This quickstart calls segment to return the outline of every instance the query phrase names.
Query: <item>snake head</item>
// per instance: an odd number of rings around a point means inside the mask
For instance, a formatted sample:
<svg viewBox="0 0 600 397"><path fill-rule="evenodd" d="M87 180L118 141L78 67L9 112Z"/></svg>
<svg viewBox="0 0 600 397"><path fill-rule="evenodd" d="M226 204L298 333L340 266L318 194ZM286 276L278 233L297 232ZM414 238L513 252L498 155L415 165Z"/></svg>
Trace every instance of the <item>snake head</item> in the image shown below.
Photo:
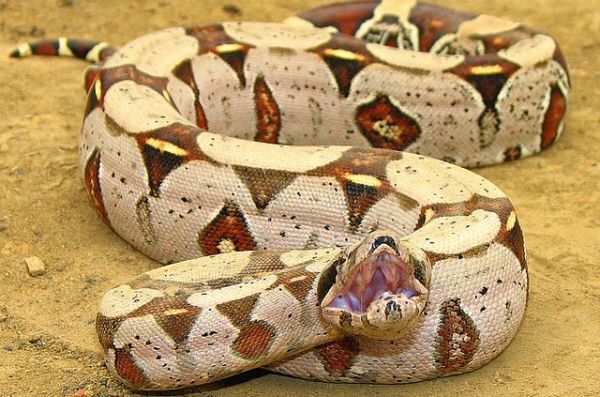
<svg viewBox="0 0 600 397"><path fill-rule="evenodd" d="M428 299L431 274L431 266L429 260L423 251L401 238L398 234L390 231L377 231L368 235L361 242L346 249L337 264L335 280L321 302L321 308L324 318L340 328L345 334L361 335L383 340L396 339L412 328L424 311Z"/></svg>

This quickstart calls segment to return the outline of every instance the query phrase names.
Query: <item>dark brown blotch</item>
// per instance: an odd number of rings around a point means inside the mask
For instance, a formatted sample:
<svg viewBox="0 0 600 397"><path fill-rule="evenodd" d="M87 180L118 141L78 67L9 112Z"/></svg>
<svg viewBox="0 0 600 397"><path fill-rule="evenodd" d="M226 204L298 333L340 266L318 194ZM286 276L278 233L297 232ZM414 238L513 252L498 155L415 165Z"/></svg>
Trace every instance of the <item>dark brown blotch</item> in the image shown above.
<svg viewBox="0 0 600 397"><path fill-rule="evenodd" d="M95 325L100 344L105 355L110 347L114 348L113 341L114 343L114 336L122 322L124 321L124 317L120 316L114 317L109 317L98 313L96 317L96 321Z"/></svg>
<svg viewBox="0 0 600 397"><path fill-rule="evenodd" d="M232 169L241 180L249 191L254 202L258 210L264 210L275 196L295 180L298 174L288 171L256 168L241 166L232 166Z"/></svg>
<svg viewBox="0 0 600 397"><path fill-rule="evenodd" d="M282 270L286 268L285 264L281 261L279 252L269 251L252 251L249 260L249 264L240 271L240 274L246 276L253 276L262 275L266 273L273 273L271 272Z"/></svg>
<svg viewBox="0 0 600 397"><path fill-rule="evenodd" d="M340 95L344 97L348 97L354 77L363 69L374 61L373 55L367 50L366 43L361 40L356 40L355 38L342 35L332 35L330 41L316 48L312 51L322 58L328 66L336 81Z"/></svg>
<svg viewBox="0 0 600 397"><path fill-rule="evenodd" d="M238 299L229 301L216 305L217 310L231 321L236 327L241 328L248 324L250 320L251 313L258 299L259 294L254 294Z"/></svg>
<svg viewBox="0 0 600 397"><path fill-rule="evenodd" d="M282 124L281 116L279 107L267 83L261 74L255 79L254 90L254 98L256 113L256 132L254 140L267 143L277 143L279 139L279 134Z"/></svg>
<svg viewBox="0 0 600 397"><path fill-rule="evenodd" d="M32 53L36 55L49 56L57 56L59 48L59 43L57 39L50 39L48 40L43 40L35 42L29 44Z"/></svg>
<svg viewBox="0 0 600 397"><path fill-rule="evenodd" d="M426 215L430 210L434 214L428 219L430 220L441 217L464 216L471 215L475 210L480 209L497 214L500 220L501 226L499 231L494 240L511 250L519 260L521 265L522 269L526 269L526 261L524 244L521 229L517 219L510 231L507 227L508 220L514 210L513 206L508 198L491 198L475 194L470 199L462 202L452 203L440 203L424 206L421 209L416 229L421 228L425 222ZM430 259L433 263L437 261L451 257L465 256L468 253L464 253L457 255L431 254ZM474 247L471 256L477 256L481 249L487 249L487 244L481 247Z"/></svg>
<svg viewBox="0 0 600 397"><path fill-rule="evenodd" d="M248 51L251 47L245 45L239 44L238 50L232 51L213 51L216 55L220 57L224 62L228 64L231 69L235 72L241 87L246 87L246 78L244 72L244 67L246 58Z"/></svg>
<svg viewBox="0 0 600 397"><path fill-rule="evenodd" d="M421 132L419 125L413 118L394 105L386 95L379 95L370 102L359 106L356 111L355 119L362 133L374 147L398 150L403 150L412 143L420 136Z"/></svg>
<svg viewBox="0 0 600 397"><path fill-rule="evenodd" d="M274 327L265 321L263 320L253 320L242 328L232 345L232 350L244 359L251 360L259 358L267 353L275 338L276 334Z"/></svg>
<svg viewBox="0 0 600 397"><path fill-rule="evenodd" d="M252 46L245 44L241 44L234 39L228 36L224 30L222 25L218 24L213 25L195 26L185 29L187 34L197 39L199 43L199 55L211 52L220 57L236 74L240 82L240 87L245 87L246 83L244 72L244 67L245 61L248 51ZM224 44L232 44L236 46L225 49L218 47Z"/></svg>
<svg viewBox="0 0 600 397"><path fill-rule="evenodd" d="M148 74L137 69L135 65L123 65L114 67L100 69L98 72L98 78L101 83L102 95L98 99L102 104L104 97L104 95L113 85L123 81L132 81L136 83L150 88L163 96L163 92L166 92L168 83L168 78L164 77L159 77Z"/></svg>
<svg viewBox="0 0 600 397"><path fill-rule="evenodd" d="M511 75L519 69L519 66L501 58L495 54L485 54L483 55L466 57L464 62L448 71L454 74L466 81L478 91L486 108L479 117L478 121L479 125L482 130L491 130L488 135L495 135L499 130L501 121L495 106L500 92ZM482 147L488 146L492 142L483 142Z"/></svg>
<svg viewBox="0 0 600 397"><path fill-rule="evenodd" d="M505 161L511 161L516 160L520 158L522 153L522 150L520 145L516 145L508 148L503 152L504 160Z"/></svg>
<svg viewBox="0 0 600 397"><path fill-rule="evenodd" d="M443 302L440 309L440 325L437 332L435 351L435 365L440 372L446 374L462 370L468 366L472 359L479 345L479 331L470 316L464 312L460 305L460 299L456 298Z"/></svg>
<svg viewBox="0 0 600 397"><path fill-rule="evenodd" d="M314 8L297 14L298 17L310 21L315 27L326 27L333 26L341 33L353 36L360 27L363 22L373 17L374 10L378 3L369 1L352 2L344 3L342 7L337 3Z"/></svg>
<svg viewBox="0 0 600 397"><path fill-rule="evenodd" d="M135 137L141 152L148 175L148 181L150 188L150 194L158 198L160 191L160 187L163 181L171 172L187 162L194 160L199 160L212 161L203 154L198 147L197 142L197 137L202 131L196 127L179 123L175 123L171 125L152 131L136 134Z"/></svg>
<svg viewBox="0 0 600 397"><path fill-rule="evenodd" d="M208 255L222 253L223 247L227 246L230 251L248 251L256 249L257 245L250 231L244 214L234 202L227 201L223 206L217 215L203 230L199 232L198 243L203 254Z"/></svg>
<svg viewBox="0 0 600 397"><path fill-rule="evenodd" d="M129 314L128 317L142 317L148 315L153 315L153 317L158 324L171 338L175 342L177 346L181 345L188 337L191 330L196 323L196 319L202 311L201 307L194 306L187 303L187 299L191 293L184 291L183 293L175 295L167 295L155 298L152 301Z"/></svg>
<svg viewBox="0 0 600 397"><path fill-rule="evenodd" d="M269 289L273 289L283 287L300 302L304 302L306 297L312 288L314 280L316 276L314 273L304 270L288 270L277 273L277 282Z"/></svg>
<svg viewBox="0 0 600 397"><path fill-rule="evenodd" d="M456 32L460 24L465 21L473 19L476 15L438 6L422 3L418 3L411 10L408 21L418 27L419 35L419 51L424 52L428 52L436 41L443 36L447 34Z"/></svg>
<svg viewBox="0 0 600 397"><path fill-rule="evenodd" d="M135 389L147 389L153 385L149 378L145 375L143 371L136 363L128 348L123 349L115 349L115 360L114 365L117 373L127 384Z"/></svg>
<svg viewBox="0 0 600 397"><path fill-rule="evenodd" d="M551 88L549 105L544 118L542 126L541 149L543 150L547 148L556 140L560 126L566 112L567 104L566 99L558 85L553 85Z"/></svg>
<svg viewBox="0 0 600 397"><path fill-rule="evenodd" d="M352 231L358 229L367 211L377 202L395 190L391 188L386 176L386 168L389 162L402 158L402 152L391 150L378 150L358 148L353 148L348 150L337 160L309 172L310 176L330 176L335 178L343 188L348 206L348 217ZM362 178L352 178L357 175L361 176L366 175L370 184L364 184L358 183ZM404 204L405 200L400 202Z"/></svg>
<svg viewBox="0 0 600 397"><path fill-rule="evenodd" d="M354 338L350 337L342 340L330 343L320 346L315 349L315 353L320 362L322 363L326 372L331 376L335 377L346 376L346 375L352 366L359 352L359 346L358 341Z"/></svg>
<svg viewBox="0 0 600 397"><path fill-rule="evenodd" d="M192 90L194 94L194 103L196 118L196 124L200 129L208 130L208 123L205 112L200 102L200 94L191 65L191 60L185 60L175 67L173 71L174 76L175 76L188 85Z"/></svg>
<svg viewBox="0 0 600 397"><path fill-rule="evenodd" d="M107 211L104 203L100 181L101 154L99 149L95 148L87 159L84 171L84 178L86 187L91 201L104 223L112 229L112 226L108 217Z"/></svg>

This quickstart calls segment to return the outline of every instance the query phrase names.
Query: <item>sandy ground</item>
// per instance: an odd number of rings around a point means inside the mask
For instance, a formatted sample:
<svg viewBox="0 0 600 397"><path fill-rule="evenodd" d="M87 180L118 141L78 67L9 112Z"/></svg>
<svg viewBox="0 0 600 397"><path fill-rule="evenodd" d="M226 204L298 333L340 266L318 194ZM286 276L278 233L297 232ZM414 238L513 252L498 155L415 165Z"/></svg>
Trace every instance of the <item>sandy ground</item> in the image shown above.
<svg viewBox="0 0 600 397"><path fill-rule="evenodd" d="M109 379L95 338L94 323L96 305L104 290L156 265L107 229L90 206L78 173L76 144L84 101L81 80L84 63L73 60L40 58L17 61L0 56L0 309L0 396L107 396L136 395ZM516 162L477 170L507 192L518 209L530 256L530 301L521 330L507 350L491 364L471 374L402 386L331 385L304 381L257 371L211 386L190 391L185 395L230 396L338 396L363 393L373 395L600 396L600 283L597 276L600 257L600 221L597 215L600 201L599 116L600 98L598 94L600 13L593 1L452 0L446 3L474 12L484 12L524 22L556 35L570 63L574 88L566 132L555 146L544 154ZM176 25L225 20L278 20L322 1L278 0L248 4L236 2L181 0L176 8L165 0L132 1L0 0L0 54L7 54L14 44L33 39L63 35L106 40L118 45L150 31ZM31 277L26 270L24 258L36 255L47 265L45 276Z"/></svg>

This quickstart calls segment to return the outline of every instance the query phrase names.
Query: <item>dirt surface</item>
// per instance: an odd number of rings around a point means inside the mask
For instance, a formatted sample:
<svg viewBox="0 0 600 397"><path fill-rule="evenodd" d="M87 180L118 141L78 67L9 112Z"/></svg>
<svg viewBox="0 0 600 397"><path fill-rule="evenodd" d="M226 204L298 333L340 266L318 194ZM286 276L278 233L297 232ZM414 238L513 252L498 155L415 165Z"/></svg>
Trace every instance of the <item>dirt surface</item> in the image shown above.
<svg viewBox="0 0 600 397"><path fill-rule="evenodd" d="M16 43L44 37L67 36L105 40L118 45L150 31L171 26L225 20L258 20L275 21L324 1L274 0L267 2L178 1L176 7L166 0L128 1L28 0L0 0L0 193L0 396L105 396L136 395L109 379L94 332L96 305L103 292L134 275L158 266L115 236L96 215L87 198L77 167L77 140L84 102L81 80L84 63L75 60L38 58L18 61L4 57ZM476 170L506 191L517 207L526 239L530 263L530 301L521 329L509 348L491 364L471 374L401 386L335 385L304 381L258 371L203 388L188 391L186 395L217 396L316 396L375 395L600 396L600 283L597 276L600 257L600 192L599 85L600 14L594 1L451 0L445 4L477 13L483 12L521 21L556 35L570 64L574 88L565 134L555 146L543 154L512 163ZM34 278L28 274L24 258L37 255L47 265L45 274Z"/></svg>

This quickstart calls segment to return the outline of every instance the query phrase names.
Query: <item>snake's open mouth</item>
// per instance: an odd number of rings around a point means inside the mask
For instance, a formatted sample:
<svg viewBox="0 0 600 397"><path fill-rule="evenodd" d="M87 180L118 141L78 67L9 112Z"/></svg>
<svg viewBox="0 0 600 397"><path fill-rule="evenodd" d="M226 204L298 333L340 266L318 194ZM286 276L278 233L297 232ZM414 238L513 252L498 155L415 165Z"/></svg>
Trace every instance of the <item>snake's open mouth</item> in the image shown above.
<svg viewBox="0 0 600 397"><path fill-rule="evenodd" d="M387 249L369 257L363 261L344 283L346 287L337 294L325 307L336 308L357 313L364 313L372 302L389 298L395 295L403 295L408 299L420 294L424 287L420 283L414 276L411 267Z"/></svg>

